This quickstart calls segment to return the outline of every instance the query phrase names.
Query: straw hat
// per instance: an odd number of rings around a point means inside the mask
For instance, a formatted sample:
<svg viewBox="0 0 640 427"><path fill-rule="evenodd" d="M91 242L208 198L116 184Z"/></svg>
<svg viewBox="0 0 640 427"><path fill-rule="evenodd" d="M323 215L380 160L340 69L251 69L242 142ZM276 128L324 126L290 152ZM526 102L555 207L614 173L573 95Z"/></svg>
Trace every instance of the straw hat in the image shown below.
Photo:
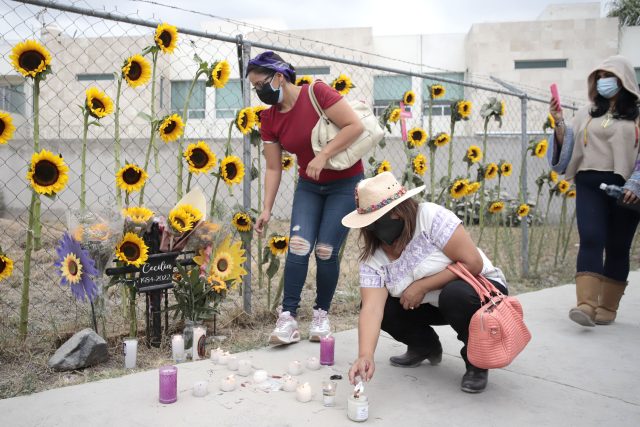
<svg viewBox="0 0 640 427"><path fill-rule="evenodd" d="M356 201L357 209L345 216L342 220L342 224L349 228L362 228L374 222L393 209L395 206L421 192L425 189L425 185L409 190L408 190L398 182L391 172L384 172L371 178L365 179L359 182L356 188Z"/></svg>

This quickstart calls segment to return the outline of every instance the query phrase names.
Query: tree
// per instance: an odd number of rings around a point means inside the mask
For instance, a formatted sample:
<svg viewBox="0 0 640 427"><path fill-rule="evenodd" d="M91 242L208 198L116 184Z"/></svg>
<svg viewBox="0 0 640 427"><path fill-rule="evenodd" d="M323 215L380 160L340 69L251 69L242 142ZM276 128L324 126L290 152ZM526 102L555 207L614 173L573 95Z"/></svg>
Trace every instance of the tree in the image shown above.
<svg viewBox="0 0 640 427"><path fill-rule="evenodd" d="M619 19L620 26L635 26L640 25L640 0L614 0L608 3L609 8L607 16L610 17L618 17Z"/></svg>

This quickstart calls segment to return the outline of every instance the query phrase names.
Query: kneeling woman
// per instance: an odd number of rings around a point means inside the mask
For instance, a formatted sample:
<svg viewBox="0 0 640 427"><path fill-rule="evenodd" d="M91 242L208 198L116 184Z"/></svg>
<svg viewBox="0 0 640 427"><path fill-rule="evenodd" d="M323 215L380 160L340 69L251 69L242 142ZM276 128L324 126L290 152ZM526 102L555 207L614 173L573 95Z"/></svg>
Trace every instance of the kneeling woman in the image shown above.
<svg viewBox="0 0 640 427"><path fill-rule="evenodd" d="M466 364L466 372L462 378L461 387L464 392L480 393L487 387L488 371L471 365L467 359L466 350L470 319L480 306L479 298L473 288L447 269L447 265L457 261L462 262L472 274L482 274L502 292L507 293L505 277L475 245L455 214L439 205L427 202L419 204L411 197L424 190L424 186L410 190L404 189L390 172L384 172L374 177L361 181L356 188L356 210L343 218L342 222L347 227L360 229L364 247L361 255L360 278L362 305L359 317L359 355L348 373L353 384L357 375L366 382L371 379L375 371L374 354L381 328L395 339L407 345L404 355L390 357L391 365L402 367L416 367L427 358L432 365L438 364L442 357L442 347L438 337L431 325L451 325L464 345L460 353Z"/></svg>

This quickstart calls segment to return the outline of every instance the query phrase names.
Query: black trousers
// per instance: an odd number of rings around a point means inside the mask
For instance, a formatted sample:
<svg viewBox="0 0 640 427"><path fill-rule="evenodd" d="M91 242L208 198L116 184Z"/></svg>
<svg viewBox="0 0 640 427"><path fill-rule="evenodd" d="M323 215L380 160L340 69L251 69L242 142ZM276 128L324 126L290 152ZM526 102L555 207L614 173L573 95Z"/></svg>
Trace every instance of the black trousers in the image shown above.
<svg viewBox="0 0 640 427"><path fill-rule="evenodd" d="M456 279L443 286L439 299L439 307L435 307L429 304L422 304L413 310L405 310L400 303L400 299L389 295L386 302L381 328L396 340L420 351L428 352L441 347L439 337L431 325L450 325L457 332L457 337L464 345L460 352L467 365L466 349L469 333L469 324L472 317L480 306L480 300L474 289L463 280ZM505 296L508 292L504 286L492 280L492 282Z"/></svg>

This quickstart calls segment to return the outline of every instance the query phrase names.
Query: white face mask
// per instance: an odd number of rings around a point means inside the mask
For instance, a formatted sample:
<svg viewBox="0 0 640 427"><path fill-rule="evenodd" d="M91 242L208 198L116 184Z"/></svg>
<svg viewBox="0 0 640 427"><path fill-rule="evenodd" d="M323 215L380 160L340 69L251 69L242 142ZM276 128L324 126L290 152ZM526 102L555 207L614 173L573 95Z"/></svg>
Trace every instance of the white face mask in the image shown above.
<svg viewBox="0 0 640 427"><path fill-rule="evenodd" d="M597 80L596 88L598 93L605 98L609 99L616 95L619 92L620 88L617 81L617 77L604 77Z"/></svg>

